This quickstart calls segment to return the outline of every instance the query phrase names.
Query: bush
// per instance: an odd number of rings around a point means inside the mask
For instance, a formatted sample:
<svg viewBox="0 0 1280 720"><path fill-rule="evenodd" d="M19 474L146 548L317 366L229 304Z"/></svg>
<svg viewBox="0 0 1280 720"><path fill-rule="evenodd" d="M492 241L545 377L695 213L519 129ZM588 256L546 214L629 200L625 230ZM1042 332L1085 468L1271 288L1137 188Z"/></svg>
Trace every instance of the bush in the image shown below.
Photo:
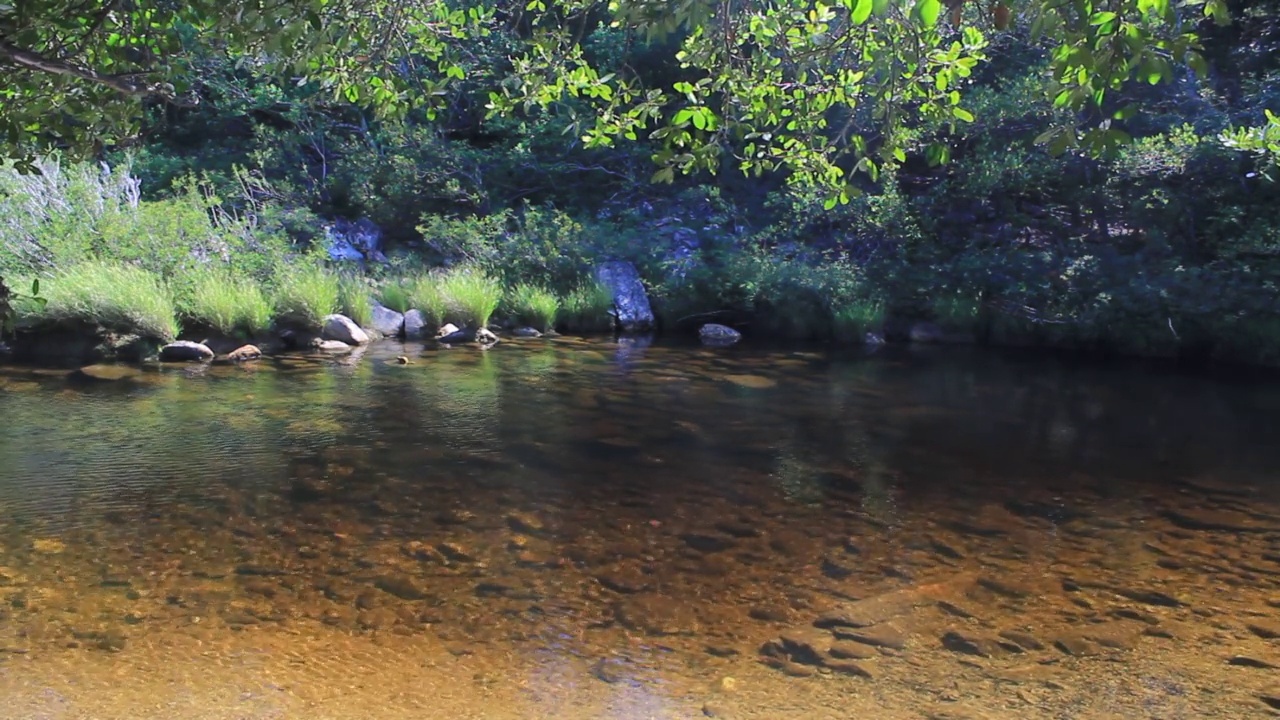
<svg viewBox="0 0 1280 720"><path fill-rule="evenodd" d="M343 275L339 280L339 311L362 327L371 327L373 320L373 302L369 285L360 277L353 275Z"/></svg>
<svg viewBox="0 0 1280 720"><path fill-rule="evenodd" d="M337 277L318 264L308 263L285 270L280 277L275 298L275 304L279 317L315 329L321 326L325 317L336 312L339 308L341 297L340 283Z"/></svg>
<svg viewBox="0 0 1280 720"><path fill-rule="evenodd" d="M20 323L30 326L45 323L86 323L125 333L135 333L159 340L170 341L177 337L179 330L174 301L169 289L160 277L146 270L117 263L88 261L59 270L40 286L45 305L27 304L18 309Z"/></svg>
<svg viewBox="0 0 1280 720"><path fill-rule="evenodd" d="M448 271L441 277L439 291L443 296L446 309L446 319L468 327L481 328L485 327L503 298L503 288L499 281L478 268L465 266Z"/></svg>
<svg viewBox="0 0 1280 720"><path fill-rule="evenodd" d="M196 323L210 327L226 335L243 334L253 336L267 330L270 326L274 310L271 300L257 283L247 278L239 277L224 269L210 266L205 271L197 273L191 279L179 302L182 316Z"/></svg>
<svg viewBox="0 0 1280 720"><path fill-rule="evenodd" d="M443 273L424 273L413 278L407 285L407 296L408 304L411 309L417 309L423 316L425 323L430 327L437 328L443 325L447 309L447 304L445 296L442 290Z"/></svg>
<svg viewBox="0 0 1280 720"><path fill-rule="evenodd" d="M592 282L581 285L565 297L559 316L564 329L576 332L602 332L614 329L613 304L613 295L608 288L597 282Z"/></svg>
<svg viewBox="0 0 1280 720"><path fill-rule="evenodd" d="M0 269L34 274L93 260L131 264L165 277L177 290L208 262L221 263L239 275L265 280L278 268L289 249L289 240L278 233L264 232L258 213L230 211L209 187L194 180L185 181L171 198L152 202L140 201L140 183L130 175L128 164L112 168L87 164L62 164L55 158L44 158L38 163L39 175L23 175L0 165ZM251 210L266 211L256 204Z"/></svg>
<svg viewBox="0 0 1280 720"><path fill-rule="evenodd" d="M554 328L557 315L560 309L560 301L555 294L541 287L528 284L518 284L508 292L507 301L511 316L518 322L544 332Z"/></svg>

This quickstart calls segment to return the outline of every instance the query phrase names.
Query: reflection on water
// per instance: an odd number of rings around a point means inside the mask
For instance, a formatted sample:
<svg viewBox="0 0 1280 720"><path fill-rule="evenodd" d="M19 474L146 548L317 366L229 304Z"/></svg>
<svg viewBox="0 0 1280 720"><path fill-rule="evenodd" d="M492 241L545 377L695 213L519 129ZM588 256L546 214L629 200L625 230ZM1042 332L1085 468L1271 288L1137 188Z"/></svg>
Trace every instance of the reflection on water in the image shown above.
<svg viewBox="0 0 1280 720"><path fill-rule="evenodd" d="M702 349L563 339L505 343L490 351L428 351L399 366L400 346L376 346L356 359L290 358L241 367L167 368L112 381L11 369L0 376L0 718L526 718L1237 718L1280 713L1280 447L1275 444L1280 382L1185 377L1139 367L1103 369L961 351L845 358L810 352Z"/></svg>

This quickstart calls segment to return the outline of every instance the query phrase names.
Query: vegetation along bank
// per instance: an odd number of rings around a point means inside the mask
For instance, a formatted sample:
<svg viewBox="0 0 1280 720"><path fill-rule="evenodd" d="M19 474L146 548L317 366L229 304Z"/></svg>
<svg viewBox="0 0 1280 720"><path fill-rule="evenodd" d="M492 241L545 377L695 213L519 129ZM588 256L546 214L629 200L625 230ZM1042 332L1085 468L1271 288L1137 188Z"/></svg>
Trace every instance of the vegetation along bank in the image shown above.
<svg viewBox="0 0 1280 720"><path fill-rule="evenodd" d="M6 345L15 356L46 362L148 357L173 340L209 341L219 353L249 343L299 347L341 340L335 313L368 331L428 337L452 323L466 339L493 324L499 333L647 331L693 335L710 322L756 338L847 344L884 340L1045 347L1100 355L1280 366L1280 188L1274 180L1280 139L1280 5L1270 2L1118 2L1113 9L1035 2L990 5L911 2L693 4L650 14L641 0L615 3L464 3L437 18L389 13L395 3L370 2L362 15L337 2L292 24L200 4L138 24L123 10L103 14L77 45L58 46L58 11L18 14L0 3L0 70L7 82L0 122L9 159L0 172L0 315L15 327ZM359 68L326 62L335 53L394 30L409 54L374 58ZM111 31L185 61L150 65L117 49ZM375 23L383 11L417 25ZM61 97L58 115L39 103Z"/></svg>

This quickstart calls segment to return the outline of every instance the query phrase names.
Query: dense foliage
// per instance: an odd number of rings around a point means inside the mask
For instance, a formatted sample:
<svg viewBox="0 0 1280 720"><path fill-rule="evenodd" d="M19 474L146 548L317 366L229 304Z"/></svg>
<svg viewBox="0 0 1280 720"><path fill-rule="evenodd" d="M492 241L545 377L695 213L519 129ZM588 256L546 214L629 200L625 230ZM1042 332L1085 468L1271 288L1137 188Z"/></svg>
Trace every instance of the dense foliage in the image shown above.
<svg viewBox="0 0 1280 720"><path fill-rule="evenodd" d="M868 330L905 337L914 323L929 322L945 337L1128 353L1280 363L1280 191L1272 180L1280 145L1280 2L1134 0L990 3L877 0L655 3L651 0L458 3L381 0L291 0L283 31L273 30L266 10L236 15L242 3L192 4L151 12L69 0L37 12L0 1L0 118L21 171L0 177L0 276L48 284L61 268L93 261L138 266L168 279L173 311L182 322L259 329L271 317L315 317L336 308L364 314L370 297L435 318L509 316L541 327L607 327L590 269L603 258L629 259L639 267L668 330L719 319L750 331L811 339L858 341ZM359 272L324 267L318 253L330 219L364 217L381 227L391 261ZM441 268L466 268L495 283L476 285L468 309L444 297ZM60 214L37 201L74 166L80 195ZM42 68L14 61L14 46L66 65ZM72 164L69 153L109 160L112 172ZM59 165L29 153L62 147Z"/></svg>

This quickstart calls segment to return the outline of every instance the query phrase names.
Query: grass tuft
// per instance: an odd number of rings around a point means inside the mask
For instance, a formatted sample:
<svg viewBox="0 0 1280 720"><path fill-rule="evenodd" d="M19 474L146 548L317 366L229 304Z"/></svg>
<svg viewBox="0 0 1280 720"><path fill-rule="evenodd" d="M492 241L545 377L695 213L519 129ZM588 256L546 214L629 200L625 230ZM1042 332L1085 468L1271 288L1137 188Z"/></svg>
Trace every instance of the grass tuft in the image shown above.
<svg viewBox="0 0 1280 720"><path fill-rule="evenodd" d="M886 313L884 304L875 300L856 300L832 310L833 330L836 339L845 342L860 342L868 332L878 331L883 327Z"/></svg>
<svg viewBox="0 0 1280 720"><path fill-rule="evenodd" d="M410 299L410 291L412 286L401 281L390 281L379 288L377 296L379 302L385 307L403 314L414 308Z"/></svg>
<svg viewBox="0 0 1280 720"><path fill-rule="evenodd" d="M243 277L239 277L224 269L210 267L197 273L189 279L189 285L178 303L183 317L193 322L210 327L226 335L242 333L252 337L270 328L274 308L271 301L256 282Z"/></svg>
<svg viewBox="0 0 1280 720"><path fill-rule="evenodd" d="M341 290L338 278L319 265L307 264L287 270L280 277L275 300L278 318L300 323L312 328L319 328L326 316L337 312L341 298Z"/></svg>
<svg viewBox="0 0 1280 720"><path fill-rule="evenodd" d="M544 332L554 328L556 319L560 309L560 300L553 292L539 286L527 284L518 284L508 292L507 301L512 316L520 323Z"/></svg>
<svg viewBox="0 0 1280 720"><path fill-rule="evenodd" d="M46 302L42 305L26 304L18 308L20 322L27 325L46 323L85 323L166 341L176 338L179 328L174 300L164 280L147 270L118 263L87 261L63 269L41 284L41 293Z"/></svg>
<svg viewBox="0 0 1280 720"><path fill-rule="evenodd" d="M599 332L611 330L614 326L613 309L613 294L608 288L597 282L589 282L580 286L569 294L564 300L560 316L564 329L575 332Z"/></svg>
<svg viewBox="0 0 1280 720"><path fill-rule="evenodd" d="M339 280L339 304L340 312L364 328L371 327L373 322L373 302L371 294L371 289L361 277L350 275L343 275Z"/></svg>
<svg viewBox="0 0 1280 720"><path fill-rule="evenodd" d="M407 284L407 298L410 309L416 309L423 315L423 319L428 327L437 328L443 324L447 309L446 299L442 291L442 273L427 273L415 277Z"/></svg>
<svg viewBox="0 0 1280 720"><path fill-rule="evenodd" d="M461 267L447 272L440 278L439 291L443 296L446 310L445 319L459 323L464 326L479 329L487 326L492 315L502 300L504 293L500 282L477 268Z"/></svg>

